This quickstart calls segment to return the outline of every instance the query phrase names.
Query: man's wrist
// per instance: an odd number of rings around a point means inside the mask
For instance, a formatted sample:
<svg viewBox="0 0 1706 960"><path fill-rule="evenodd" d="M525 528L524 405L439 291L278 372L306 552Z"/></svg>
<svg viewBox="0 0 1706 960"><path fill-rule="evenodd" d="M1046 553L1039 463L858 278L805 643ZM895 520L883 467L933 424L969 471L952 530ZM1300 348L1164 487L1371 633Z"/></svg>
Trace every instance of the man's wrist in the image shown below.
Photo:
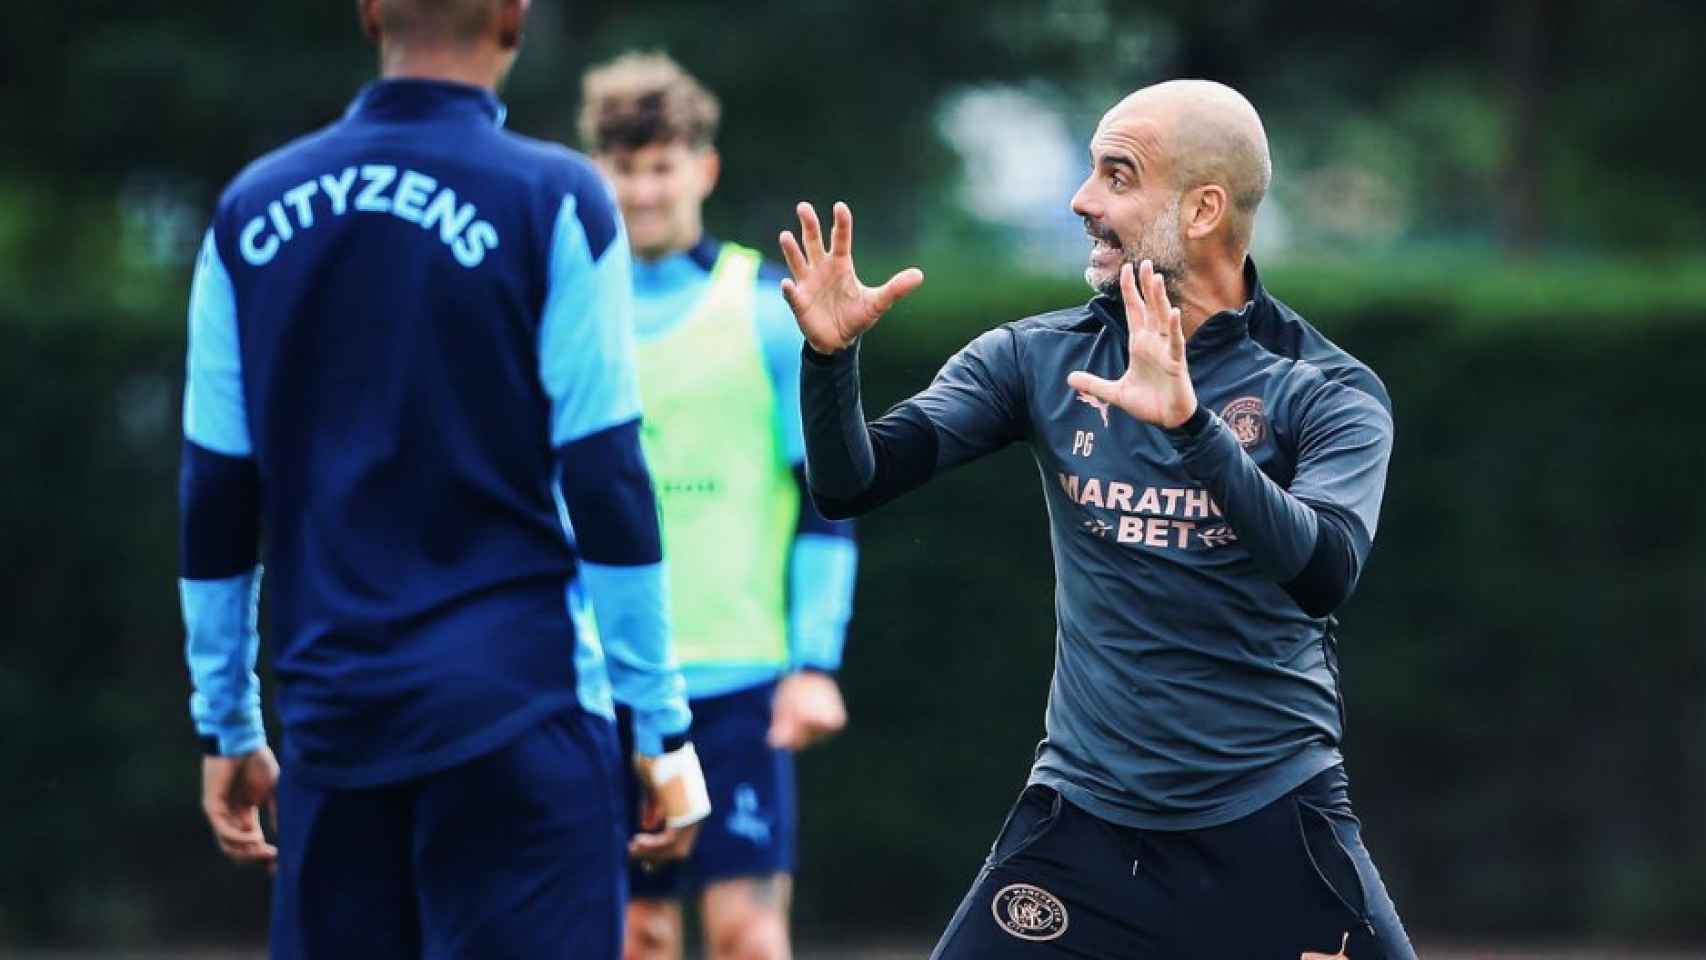
<svg viewBox="0 0 1706 960"><path fill-rule="evenodd" d="M643 723L636 712L633 723L633 747L636 753L649 757L656 757L677 750L691 742L690 727L676 732L666 733L658 729L655 724Z"/></svg>
<svg viewBox="0 0 1706 960"><path fill-rule="evenodd" d="M850 361L859 342L857 337L844 347L826 352L821 350L808 341L804 342L802 348L802 357L805 362L817 366L832 366Z"/></svg>
<svg viewBox="0 0 1706 960"><path fill-rule="evenodd" d="M1195 403L1192 411L1186 418L1167 430L1182 440L1191 440L1199 437L1206 431L1213 419L1212 414L1201 403Z"/></svg>
<svg viewBox="0 0 1706 960"><path fill-rule="evenodd" d="M702 768L693 745L688 743L656 757L642 757L637 766L638 773L653 793L668 827L681 828L703 820L712 810Z"/></svg>
<svg viewBox="0 0 1706 960"><path fill-rule="evenodd" d="M246 729L240 729L214 732L198 731L198 740L202 753L206 756L211 756L232 758L244 756L266 746L266 739L264 729Z"/></svg>

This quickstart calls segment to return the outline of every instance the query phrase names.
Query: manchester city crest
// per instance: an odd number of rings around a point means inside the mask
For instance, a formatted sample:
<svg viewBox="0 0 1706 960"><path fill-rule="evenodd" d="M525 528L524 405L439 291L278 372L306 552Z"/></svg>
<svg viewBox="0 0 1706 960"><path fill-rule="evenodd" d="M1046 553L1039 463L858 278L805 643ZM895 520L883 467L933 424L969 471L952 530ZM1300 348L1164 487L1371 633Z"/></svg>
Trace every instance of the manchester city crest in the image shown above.
<svg viewBox="0 0 1706 960"><path fill-rule="evenodd" d="M1221 411L1221 418L1233 432L1242 447L1247 450L1252 449L1262 442L1267 432L1267 423L1262 398L1254 396L1247 396L1233 400Z"/></svg>
<svg viewBox="0 0 1706 960"><path fill-rule="evenodd" d="M1029 884L1018 883L1006 886L996 893L992 905L995 922L1006 932L1018 938L1033 941L1048 941L1060 937L1068 927L1068 915L1064 904L1055 896L1043 889Z"/></svg>

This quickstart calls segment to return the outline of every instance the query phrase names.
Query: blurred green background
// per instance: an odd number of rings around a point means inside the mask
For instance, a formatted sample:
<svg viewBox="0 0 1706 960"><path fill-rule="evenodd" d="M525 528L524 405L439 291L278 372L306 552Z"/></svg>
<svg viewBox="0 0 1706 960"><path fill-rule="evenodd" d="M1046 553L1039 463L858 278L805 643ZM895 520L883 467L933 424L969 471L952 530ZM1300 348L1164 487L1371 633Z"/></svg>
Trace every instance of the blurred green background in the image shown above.
<svg viewBox="0 0 1706 960"><path fill-rule="evenodd" d="M1267 286L1380 372L1395 398L1398 438L1379 543L1358 593L1341 615L1349 768L1370 845L1418 941L1675 944L1706 950L1706 459L1706 357L1706 186L1698 52L1706 47L1706 5L1659 2L1071 2L536 3L526 49L506 94L513 129L569 140L584 66L632 46L667 49L723 97L725 178L708 214L713 231L769 250L798 198L854 204L866 275L917 262L931 279L866 345L867 400L874 411L922 386L948 354L985 327L1083 299L1083 239L1066 206L1097 116L1126 90L1175 75L1231 82L1261 109L1273 143L1276 179L1256 235ZM259 942L265 930L266 880L225 865L202 825L173 578L177 427L189 263L217 191L247 160L337 115L374 68L347 1L122 3L85 1L11 9L0 48L0 420L0 582L12 640L0 647L0 952L23 944L93 948ZM1052 663L1052 575L1034 465L1015 449L936 483L865 520L857 611L844 678L853 727L800 760L805 827L797 925L804 940L928 940L951 913L1027 772Z"/></svg>

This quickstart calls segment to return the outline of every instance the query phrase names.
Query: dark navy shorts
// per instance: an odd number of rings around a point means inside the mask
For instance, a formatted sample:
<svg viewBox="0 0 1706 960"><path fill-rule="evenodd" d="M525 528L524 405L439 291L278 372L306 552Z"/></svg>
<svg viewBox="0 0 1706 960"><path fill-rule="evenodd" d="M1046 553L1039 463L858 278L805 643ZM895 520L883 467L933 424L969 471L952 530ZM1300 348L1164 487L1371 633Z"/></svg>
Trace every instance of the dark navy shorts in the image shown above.
<svg viewBox="0 0 1706 960"><path fill-rule="evenodd" d="M1414 952L1360 836L1342 766L1335 766L1247 818L1211 828L1174 832L1135 829L1108 823L1078 808L1047 786L1031 785L1021 794L979 875L932 955L933 959L1063 957L1132 960L1331 960L1415 960Z"/></svg>
<svg viewBox="0 0 1706 960"><path fill-rule="evenodd" d="M552 717L507 745L468 763L411 781L365 789L318 789L283 772L278 792L279 860L274 886L271 950L273 960L447 960L451 958L615 960L620 955L625 889L625 834L617 737L610 721L576 711Z"/></svg>
<svg viewBox="0 0 1706 960"><path fill-rule="evenodd" d="M648 872L632 865L629 876L631 895L637 899L677 899L719 880L794 872L797 820L793 753L770 748L765 741L771 720L774 682L734 693L690 701L693 718L690 735L706 778L713 813L702 824L694 848L687 861ZM630 776L631 808L636 824L639 798Z"/></svg>

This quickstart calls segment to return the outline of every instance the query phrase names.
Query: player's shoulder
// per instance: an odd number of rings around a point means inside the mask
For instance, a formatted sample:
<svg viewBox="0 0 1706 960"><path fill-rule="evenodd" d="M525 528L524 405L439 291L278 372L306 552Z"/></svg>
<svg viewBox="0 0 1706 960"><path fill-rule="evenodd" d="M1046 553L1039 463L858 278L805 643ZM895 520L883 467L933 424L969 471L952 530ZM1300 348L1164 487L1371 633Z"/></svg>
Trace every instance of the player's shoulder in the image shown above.
<svg viewBox="0 0 1706 960"><path fill-rule="evenodd" d="M563 144L529 136L504 129L496 131L499 146L497 157L505 170L558 216L571 216L586 238L592 256L596 259L621 231L620 218L613 190L595 163L585 155Z"/></svg>
<svg viewBox="0 0 1706 960"><path fill-rule="evenodd" d="M792 355L804 340L792 311L781 291L781 282L788 274L784 266L752 251L759 259L754 279L755 317L760 334L768 346Z"/></svg>
<svg viewBox="0 0 1706 960"><path fill-rule="evenodd" d="M1025 357L1033 359L1064 356L1060 351L1071 351L1081 337L1093 337L1104 328L1104 322L1095 314L1092 302L1029 316L1002 324L990 330L982 338L988 351L1003 347L1015 365L1022 364Z"/></svg>
<svg viewBox="0 0 1706 960"><path fill-rule="evenodd" d="M556 185L571 187L604 183L602 175L591 159L584 154L559 142L534 137L504 128L495 128L496 145L509 169L520 175L541 179Z"/></svg>
<svg viewBox="0 0 1706 960"><path fill-rule="evenodd" d="M492 159L495 168L554 197L573 197L579 205L595 208L602 213L615 211L614 193L600 170L587 156L563 144L529 136L504 129L497 129Z"/></svg>
<svg viewBox="0 0 1706 960"><path fill-rule="evenodd" d="M1371 367L1331 340L1286 303L1263 291L1259 302L1250 319L1249 335L1263 350L1276 357L1306 365L1327 379L1364 393L1388 411L1392 411L1392 401L1387 387Z"/></svg>
<svg viewBox="0 0 1706 960"><path fill-rule="evenodd" d="M251 161L227 182L220 195L219 206L224 209L249 197L264 194L269 200L286 185L293 185L307 177L320 173L327 149L339 125L340 120L299 136L263 154Z"/></svg>
<svg viewBox="0 0 1706 960"><path fill-rule="evenodd" d="M1004 324L999 329L1007 329L1016 338L1062 334L1094 334L1103 326L1102 322L1095 314L1090 303L1086 303L1030 316Z"/></svg>
<svg viewBox="0 0 1706 960"><path fill-rule="evenodd" d="M1268 414L1283 433L1295 436L1305 432L1311 423L1360 423L1388 436L1394 431L1390 406L1364 385L1351 382L1341 369L1328 369L1310 360L1277 355L1263 350L1265 382L1261 391Z"/></svg>

